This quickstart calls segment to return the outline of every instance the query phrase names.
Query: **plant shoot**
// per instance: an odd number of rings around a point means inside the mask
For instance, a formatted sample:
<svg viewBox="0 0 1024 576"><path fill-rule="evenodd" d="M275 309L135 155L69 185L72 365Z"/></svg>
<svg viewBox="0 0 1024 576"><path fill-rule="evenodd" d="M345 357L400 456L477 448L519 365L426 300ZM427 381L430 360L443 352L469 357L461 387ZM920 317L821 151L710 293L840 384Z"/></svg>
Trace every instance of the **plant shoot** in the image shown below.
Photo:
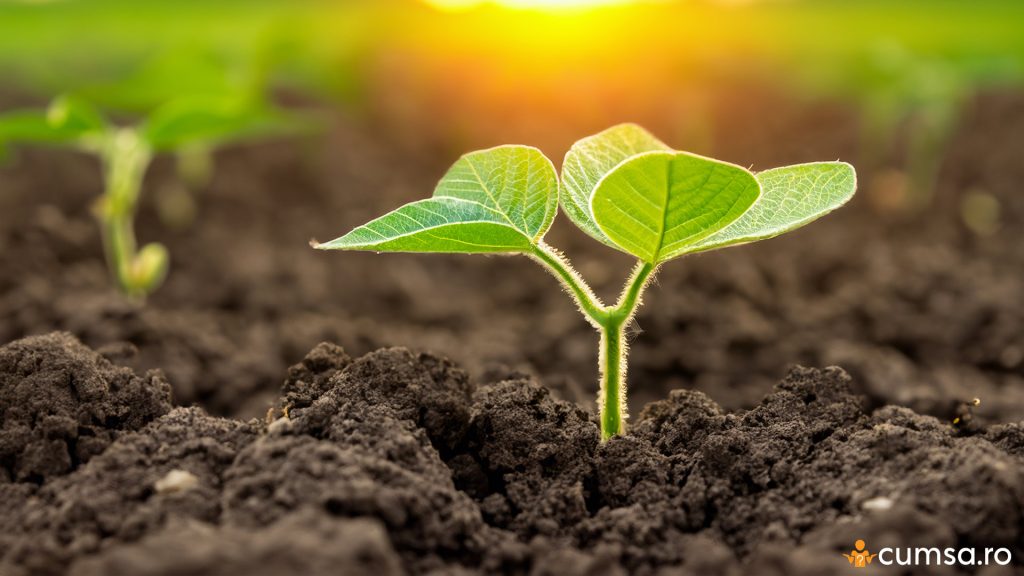
<svg viewBox="0 0 1024 576"><path fill-rule="evenodd" d="M604 440L624 432L626 415L627 329L641 303L644 290L664 262L686 255L774 237L809 223L849 201L856 189L854 167L838 161L795 165L755 173L729 163L671 149L640 126L625 123L575 143L564 158L560 180L553 163L534 147L511 145L473 152L461 157L442 178L431 198L409 203L330 242L313 244L318 249L386 252L479 253L523 254L540 263L564 285L585 317L600 333L600 425ZM576 226L598 241L638 259L615 304L604 304L560 252L543 242L560 206Z"/></svg>
<svg viewBox="0 0 1024 576"><path fill-rule="evenodd" d="M157 107L147 118L133 126L118 126L108 121L99 111L83 98L66 95L58 98L45 110L29 110L10 112L0 117L0 153L6 144L24 142L74 148L95 155L102 161L104 190L94 207L100 227L107 263L115 283L122 292L133 297L144 297L160 286L166 274L169 259L167 250L161 243L151 243L139 248L135 236L134 221L144 177L154 155L158 153L176 153L180 156L196 149L206 150L231 140L282 130L288 126L287 116L271 107L234 98L181 98Z"/></svg>

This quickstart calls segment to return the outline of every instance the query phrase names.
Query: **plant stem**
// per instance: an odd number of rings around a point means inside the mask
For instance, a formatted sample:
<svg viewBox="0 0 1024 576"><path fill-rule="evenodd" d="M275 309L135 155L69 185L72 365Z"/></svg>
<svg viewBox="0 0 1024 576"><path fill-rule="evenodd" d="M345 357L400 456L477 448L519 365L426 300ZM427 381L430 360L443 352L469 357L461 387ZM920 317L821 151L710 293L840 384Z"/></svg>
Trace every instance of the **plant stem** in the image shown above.
<svg viewBox="0 0 1024 576"><path fill-rule="evenodd" d="M138 199L142 181L151 157L149 150L140 140L136 132L130 129L123 129L113 134L103 152L105 189L98 212L108 264L116 283L124 293L134 296L144 296L147 291L146 283L140 283L134 270L137 254L137 245L133 224Z"/></svg>
<svg viewBox="0 0 1024 576"><path fill-rule="evenodd" d="M657 265L641 261L637 263L616 305L612 307L603 305L586 282L571 266L562 255L541 242L530 255L548 268L563 284L574 297L579 308L600 333L600 354L599 365L601 378L598 402L600 414L602 439L606 440L625 431L626 407L626 373L627 369L625 331L641 302L641 296L646 285L657 269Z"/></svg>
<svg viewBox="0 0 1024 576"><path fill-rule="evenodd" d="M596 328L600 328L607 318L608 309L596 295L587 283L575 270L560 252L544 243L541 242L534 246L534 250L529 255L547 268L563 285L574 297L579 309Z"/></svg>
<svg viewBox="0 0 1024 576"><path fill-rule="evenodd" d="M602 439L606 440L611 437L625 432L626 408L626 384L628 344L625 340L624 330L631 323L637 309L641 303L641 295L649 280L657 269L656 265L638 261L615 307L609 310L608 321L601 325L601 351L600 355L601 383L599 400L601 419Z"/></svg>
<svg viewBox="0 0 1024 576"><path fill-rule="evenodd" d="M625 431L624 421L627 416L625 408L626 404L626 373L627 363L625 357L627 346L624 340L624 331L621 325L603 326L600 330L600 365L601 379L598 399L602 440L606 440Z"/></svg>

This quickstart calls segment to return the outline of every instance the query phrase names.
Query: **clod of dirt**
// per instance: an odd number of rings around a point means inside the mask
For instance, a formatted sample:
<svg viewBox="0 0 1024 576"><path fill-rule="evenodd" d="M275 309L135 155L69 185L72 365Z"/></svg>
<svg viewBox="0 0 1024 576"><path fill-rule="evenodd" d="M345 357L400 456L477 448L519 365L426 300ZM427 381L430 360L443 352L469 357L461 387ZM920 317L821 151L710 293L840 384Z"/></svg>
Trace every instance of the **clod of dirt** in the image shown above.
<svg viewBox="0 0 1024 576"><path fill-rule="evenodd" d="M32 497L5 511L18 528L17 537L0 538L0 574L5 565L18 566L33 574L61 574L72 559L92 554L115 542L132 542L160 528L171 518L186 518L214 522L219 519L222 477L242 447L253 441L257 433L255 425L207 416L198 408L177 408L139 431L121 436L104 451L70 474L47 481ZM161 493L156 486L173 471L186 471L197 479L190 490Z"/></svg>
<svg viewBox="0 0 1024 576"><path fill-rule="evenodd" d="M181 523L131 545L108 550L72 565L70 576L107 576L113 574L129 574L137 576L179 576L200 574L206 576L279 576L285 574L300 574L304 576L398 576L405 573L380 522L369 518L339 519L308 509L301 509L266 527L250 530L230 526L219 528L200 522Z"/></svg>
<svg viewBox="0 0 1024 576"><path fill-rule="evenodd" d="M289 367L287 378L281 389L282 405L290 411L307 407L331 388L330 380L336 373L349 365L352 361L341 347L330 343L325 342L317 345L314 349L310 351L300 363Z"/></svg>
<svg viewBox="0 0 1024 576"><path fill-rule="evenodd" d="M646 406L635 425L631 429L632 434L643 439L666 455L684 454L699 448L710 434L721 431L726 424L727 419L721 408L710 398L702 392L690 390L673 390L667 400L654 402Z"/></svg>
<svg viewBox="0 0 1024 576"><path fill-rule="evenodd" d="M489 481L489 493L476 495L488 520L499 527L515 529L524 538L535 534L552 535L588 516L588 478L592 475L593 457L599 443L599 431L589 414L574 404L554 399L548 390L536 383L526 380L512 380L483 387L474 395L472 417L467 445L471 455ZM460 462L465 466L469 461L464 459Z"/></svg>
<svg viewBox="0 0 1024 576"><path fill-rule="evenodd" d="M331 389L303 409L293 410L289 427L280 427L243 450L225 477L224 520L240 526L257 527L275 522L295 508L310 506L335 517L371 517L381 519L402 559L419 571L444 564L442 558L479 555L483 547L481 539L486 528L473 501L454 487L451 475L428 436L432 426L444 443L444 417L452 415L455 430L461 427L458 414L465 413L468 421L468 382L445 361L424 355L416 356L401 348L373 352L337 372L330 382Z"/></svg>
<svg viewBox="0 0 1024 576"><path fill-rule="evenodd" d="M404 348L388 348L367 354L336 373L329 383L331 390L337 394L334 401L327 400L321 401L304 412L303 419L312 427L322 426L333 419L339 403L356 401L373 406L384 406L392 410L397 418L409 420L424 430L436 448L443 453L450 453L461 441L469 424L471 387L465 372L454 367L449 360L426 354L415 354ZM338 348L330 352L334 355L333 366L343 365L344 353ZM313 353L321 355L326 351L319 347ZM308 357L303 364L310 362L312 358Z"/></svg>
<svg viewBox="0 0 1024 576"><path fill-rule="evenodd" d="M419 574L435 568L447 573L463 564L476 565L488 562L496 569L527 565L527 550L510 535L486 526L475 503L456 487L442 455L461 447L469 427L472 387L465 374L445 359L397 348L379 350L349 363L340 348L320 345L292 373L302 373L316 356L318 365L331 367L318 374L320 398L308 397L306 408L290 410L292 418L246 451L228 474L227 520L240 524L266 524L293 507L310 504L335 517L370 516L382 519L406 567ZM244 495L275 485L275 500L281 507L265 507L259 497L246 504ZM284 393L295 388L287 381Z"/></svg>
<svg viewBox="0 0 1024 576"><path fill-rule="evenodd" d="M611 508L618 508L658 501L663 498L672 468L670 458L660 453L648 442L637 436L625 435L613 438L599 447L595 456L594 475L596 482L595 500Z"/></svg>
<svg viewBox="0 0 1024 576"><path fill-rule="evenodd" d="M1001 449L1024 460L1024 421L1016 423L999 425L991 427L985 434L985 438Z"/></svg>
<svg viewBox="0 0 1024 576"><path fill-rule="evenodd" d="M11 481L41 483L75 469L103 451L122 432L136 430L170 410L170 388L160 372L152 371L140 377L129 369L115 366L65 332L17 340L0 348L0 482Z"/></svg>

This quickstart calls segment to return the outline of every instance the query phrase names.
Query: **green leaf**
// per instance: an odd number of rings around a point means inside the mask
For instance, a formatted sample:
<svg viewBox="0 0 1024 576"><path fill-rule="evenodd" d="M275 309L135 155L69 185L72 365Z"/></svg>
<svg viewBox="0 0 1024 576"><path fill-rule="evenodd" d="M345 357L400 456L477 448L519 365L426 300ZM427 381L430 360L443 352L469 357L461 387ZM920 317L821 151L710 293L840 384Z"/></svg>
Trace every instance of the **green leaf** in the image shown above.
<svg viewBox="0 0 1024 576"><path fill-rule="evenodd" d="M735 221L756 201L760 194L760 185L752 173L738 166L683 152L656 151L637 155L622 163L600 181L591 199L591 212L597 225L619 248L647 262L659 263L686 253L691 246Z"/></svg>
<svg viewBox="0 0 1024 576"><path fill-rule="evenodd" d="M0 143L17 142L59 143L73 138L76 134L72 132L56 130L48 122L46 112L39 110L21 110L6 113L0 117Z"/></svg>
<svg viewBox="0 0 1024 576"><path fill-rule="evenodd" d="M755 175L762 188L762 196L749 210L729 226L695 244L688 252L705 251L728 246L771 238L807 224L840 207L853 197L856 187L856 173L851 165L841 162L820 162L789 166L761 172Z"/></svg>
<svg viewBox="0 0 1024 576"><path fill-rule="evenodd" d="M102 115L83 100L70 96L61 96L56 99L47 110L18 110L0 116L0 145L20 142L53 145L82 145L88 138L102 135L108 129L108 125Z"/></svg>
<svg viewBox="0 0 1024 576"><path fill-rule="evenodd" d="M71 132L76 132L81 135L105 132L108 128L108 123L100 112L88 102L81 98L70 95L63 95L54 100L47 111L47 122L56 130Z"/></svg>
<svg viewBox="0 0 1024 576"><path fill-rule="evenodd" d="M637 124L627 124L618 125L576 142L565 156L562 168L562 184L561 205L571 221L590 236L612 247L619 248L601 229L594 220L590 210L590 200L600 180L613 169L627 159L641 153L659 150L670 150L670 148Z"/></svg>
<svg viewBox="0 0 1024 576"><path fill-rule="evenodd" d="M260 94L256 67L249 64L249 58L225 58L200 45L177 46L160 51L153 56L132 69L130 73L113 81L105 81L78 89L105 108L141 114L145 114L166 103L183 97L202 98L254 97Z"/></svg>
<svg viewBox="0 0 1024 576"><path fill-rule="evenodd" d="M432 198L411 203L355 229L341 238L315 246L321 249L366 250L397 252L492 253L527 251L543 237L553 221L558 206L558 182L554 166L538 149L524 146L502 146L467 154L454 164L438 184Z"/></svg>
<svg viewBox="0 0 1024 576"><path fill-rule="evenodd" d="M301 127L299 119L267 106L230 98L182 98L168 103L154 111L142 128L143 139L156 151L176 150L186 146L198 144L217 145L230 141L291 131Z"/></svg>

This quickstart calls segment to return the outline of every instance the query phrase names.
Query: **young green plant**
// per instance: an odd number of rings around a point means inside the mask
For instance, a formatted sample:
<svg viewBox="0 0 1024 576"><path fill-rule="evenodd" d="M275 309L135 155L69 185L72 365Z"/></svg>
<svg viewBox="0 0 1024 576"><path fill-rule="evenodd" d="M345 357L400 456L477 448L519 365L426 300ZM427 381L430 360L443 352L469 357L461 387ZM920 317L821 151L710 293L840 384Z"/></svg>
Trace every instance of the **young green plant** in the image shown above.
<svg viewBox="0 0 1024 576"><path fill-rule="evenodd" d="M128 126L119 126L109 121L91 103L80 97L66 95L57 98L46 110L27 110L11 112L0 116L0 153L6 144L22 142L74 148L99 156L103 171L104 191L95 206L108 266L119 289L130 296L144 297L157 288L165 278L169 258L166 248L157 242L138 248L133 226L144 175L154 155L158 153L175 153L198 146L209 148L230 141L285 129L291 122L285 114L270 107L228 98L180 98L158 107L139 124Z"/></svg>
<svg viewBox="0 0 1024 576"><path fill-rule="evenodd" d="M604 440L624 432L626 415L626 330L638 309L645 288L663 263L685 255L770 238L802 226L846 203L855 192L856 178L853 167L840 161L802 164L754 173L736 165L672 149L637 125L622 124L575 143L565 157L560 180L554 166L538 149L525 146L502 146L466 154L444 175L431 198L409 203L330 242L313 244L317 249L389 252L479 253L525 254L540 263L564 285L585 317L600 332L600 425ZM617 302L606 306L560 252L543 241L560 205L574 224L602 243L638 258Z"/></svg>

